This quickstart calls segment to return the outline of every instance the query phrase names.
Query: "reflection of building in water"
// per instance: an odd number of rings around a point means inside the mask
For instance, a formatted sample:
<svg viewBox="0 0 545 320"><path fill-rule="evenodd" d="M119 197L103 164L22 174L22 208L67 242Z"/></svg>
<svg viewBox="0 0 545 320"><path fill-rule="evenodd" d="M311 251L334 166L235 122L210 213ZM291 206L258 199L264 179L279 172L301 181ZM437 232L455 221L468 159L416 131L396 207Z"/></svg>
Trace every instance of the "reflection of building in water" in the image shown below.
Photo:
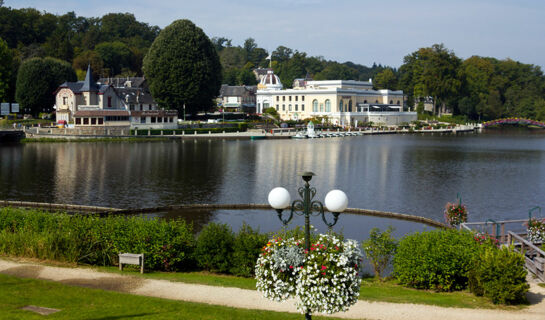
<svg viewBox="0 0 545 320"><path fill-rule="evenodd" d="M332 188L337 185L337 178L336 173L340 170L344 170L349 168L347 161L350 156L350 150L345 148L342 144L337 141L312 140L304 141L284 141L280 140L260 144L256 152L256 180L263 184L266 184L264 201L266 202L266 196L272 187L279 186L284 186L287 188L295 188L301 185L300 179L297 175L305 171L312 171L317 175L316 179L322 184ZM320 192L325 192L325 190L317 190Z"/></svg>

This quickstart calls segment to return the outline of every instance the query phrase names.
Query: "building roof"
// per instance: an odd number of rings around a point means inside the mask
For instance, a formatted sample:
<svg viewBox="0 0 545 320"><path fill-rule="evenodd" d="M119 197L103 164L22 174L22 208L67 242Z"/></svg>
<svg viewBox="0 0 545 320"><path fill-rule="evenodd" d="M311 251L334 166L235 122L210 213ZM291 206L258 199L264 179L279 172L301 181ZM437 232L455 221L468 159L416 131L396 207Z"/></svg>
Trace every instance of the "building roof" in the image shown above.
<svg viewBox="0 0 545 320"><path fill-rule="evenodd" d="M146 88L147 90L147 86L146 79L143 77L124 77L122 78L101 78L97 81L100 83L112 85L116 88L124 87L141 88Z"/></svg>
<svg viewBox="0 0 545 320"><path fill-rule="evenodd" d="M126 87L121 87L119 88L114 88L117 94L125 103L132 104L156 104L153 98L150 93L146 92L140 88Z"/></svg>
<svg viewBox="0 0 545 320"><path fill-rule="evenodd" d="M100 87L93 79L92 72L91 68L89 63L85 79L80 89L81 92L94 92L99 91Z"/></svg>
<svg viewBox="0 0 545 320"><path fill-rule="evenodd" d="M220 97L233 96L242 96L248 94L252 94L256 92L257 87L255 86L233 86L225 85L225 84L221 86L220 91Z"/></svg>

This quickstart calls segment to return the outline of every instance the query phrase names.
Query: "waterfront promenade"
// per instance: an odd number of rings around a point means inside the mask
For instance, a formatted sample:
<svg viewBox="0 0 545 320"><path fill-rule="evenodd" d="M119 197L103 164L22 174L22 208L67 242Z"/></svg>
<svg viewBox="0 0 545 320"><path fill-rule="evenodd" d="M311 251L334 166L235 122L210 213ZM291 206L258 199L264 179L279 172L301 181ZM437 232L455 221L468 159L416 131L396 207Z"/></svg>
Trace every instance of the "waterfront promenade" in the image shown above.
<svg viewBox="0 0 545 320"><path fill-rule="evenodd" d="M254 129L243 132L228 132L216 133L208 132L189 134L153 134L150 129L147 135L127 135L124 131L114 132L107 129L98 129L93 132L83 132L77 129L41 128L35 127L25 130L26 138L31 139L39 139L43 138L56 139L81 139L104 138L143 138L192 139L288 139L296 135L297 131L290 129L277 129L269 131L258 129ZM472 132L479 129L476 125L460 125L439 129L435 129L430 127L417 130L386 128L374 128L356 129L348 131L334 130L324 130L320 133L358 133L362 135L393 134L420 134L443 133Z"/></svg>
<svg viewBox="0 0 545 320"><path fill-rule="evenodd" d="M139 277L100 272L90 268L73 268L48 266L37 263L0 259L0 273L25 278L31 278L54 281L70 285L114 291L136 295L195 302L249 309L254 309L298 313L292 300L282 303L274 302L264 298L258 291L228 287L219 287L151 279L147 279ZM346 312L333 314L332 316L349 319L414 320L433 320L437 319L448 320L536 320L545 318L545 288L539 286L531 281L528 296L531 305L521 310L501 310L453 308L445 308L426 305L379 302L371 302L360 300Z"/></svg>

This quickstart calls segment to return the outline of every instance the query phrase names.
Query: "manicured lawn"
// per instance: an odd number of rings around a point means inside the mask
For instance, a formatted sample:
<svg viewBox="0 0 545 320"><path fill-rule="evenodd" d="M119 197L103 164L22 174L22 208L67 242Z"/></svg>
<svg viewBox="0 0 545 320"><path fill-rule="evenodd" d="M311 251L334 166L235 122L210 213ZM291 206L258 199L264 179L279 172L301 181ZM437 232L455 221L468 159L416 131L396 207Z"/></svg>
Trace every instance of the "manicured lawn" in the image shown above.
<svg viewBox="0 0 545 320"><path fill-rule="evenodd" d="M297 319L302 319L303 315L275 312L240 309L205 304L175 301L156 298L145 297L93 289L69 286L49 281L19 278L0 274L0 319L104 319L207 319ZM28 305L59 309L63 311L46 316L19 309ZM316 316L312 319L334 319Z"/></svg>

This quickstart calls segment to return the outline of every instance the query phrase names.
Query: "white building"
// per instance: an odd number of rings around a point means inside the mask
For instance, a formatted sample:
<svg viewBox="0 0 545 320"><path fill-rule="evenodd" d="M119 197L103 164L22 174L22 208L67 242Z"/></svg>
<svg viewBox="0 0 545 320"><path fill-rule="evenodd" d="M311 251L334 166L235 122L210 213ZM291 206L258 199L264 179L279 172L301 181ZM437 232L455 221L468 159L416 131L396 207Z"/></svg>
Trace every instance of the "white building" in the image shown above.
<svg viewBox="0 0 545 320"><path fill-rule="evenodd" d="M268 107L275 107L282 120L301 120L316 117L325 117L332 123L337 125L352 126L357 124L369 123L385 125L395 125L403 123L408 123L417 119L417 112L404 112L404 96L403 91L381 90L374 90L371 81L336 80L312 81L304 81L292 89L283 90L279 78L270 70L266 77L264 77L258 86L257 97L257 112L261 113Z"/></svg>

